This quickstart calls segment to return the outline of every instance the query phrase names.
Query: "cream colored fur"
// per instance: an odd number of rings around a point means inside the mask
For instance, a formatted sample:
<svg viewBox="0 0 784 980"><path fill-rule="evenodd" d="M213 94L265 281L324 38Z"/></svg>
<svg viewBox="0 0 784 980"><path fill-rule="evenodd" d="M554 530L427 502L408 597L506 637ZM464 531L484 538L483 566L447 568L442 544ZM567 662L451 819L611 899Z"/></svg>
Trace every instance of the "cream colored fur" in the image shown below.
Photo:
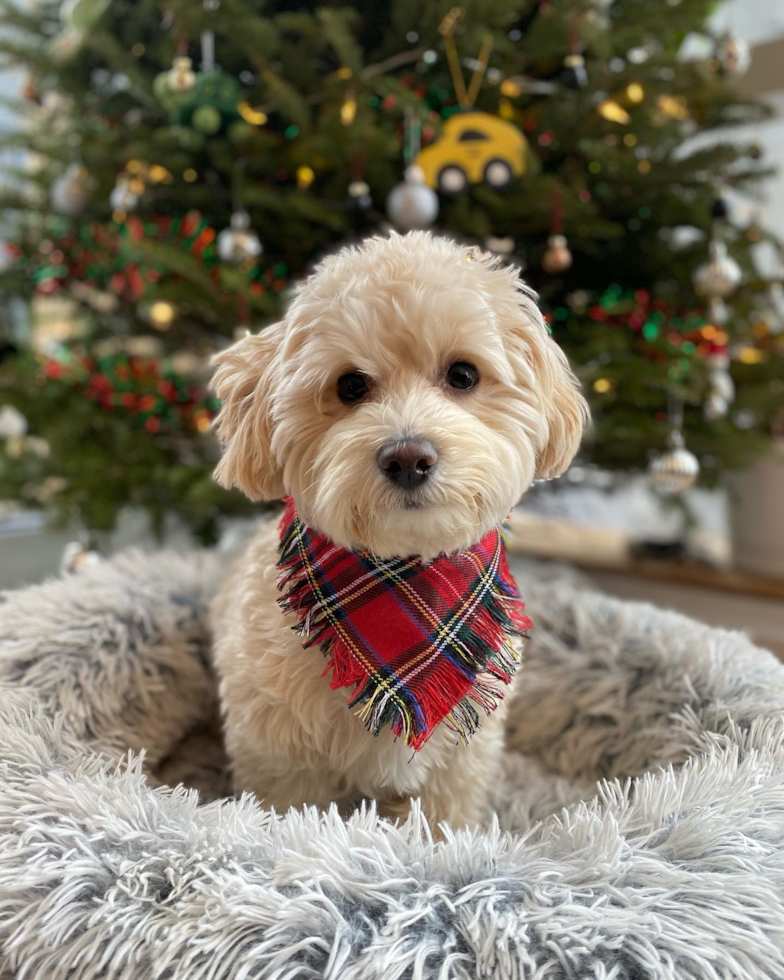
<svg viewBox="0 0 784 980"><path fill-rule="evenodd" d="M445 239L415 233L374 239L326 259L301 288L284 321L239 342L218 358L214 384L223 406L216 425L226 451L215 475L225 486L238 485L252 500L273 499L290 492L303 519L344 547L370 549L380 557L416 553L427 559L466 547L503 519L533 480L560 475L576 452L588 413L563 353L549 336L532 295L512 270ZM387 731L373 739L347 707L348 691L332 691L322 675L325 663L317 651L305 650L276 605L276 530L266 525L242 556L215 602L216 663L220 676L228 745L237 784L277 808L373 797L395 816L405 810L411 797L420 796L429 818L455 825L480 823L487 814L503 748L503 705L486 720L467 748L458 746L449 730L439 729L416 755ZM420 435L438 446L438 464L411 507L379 470L375 457L385 441ZM370 393L359 404L344 405L337 396L337 378L356 369L370 378ZM458 391L445 384L447 368L457 360L476 365L481 381L472 391Z"/></svg>

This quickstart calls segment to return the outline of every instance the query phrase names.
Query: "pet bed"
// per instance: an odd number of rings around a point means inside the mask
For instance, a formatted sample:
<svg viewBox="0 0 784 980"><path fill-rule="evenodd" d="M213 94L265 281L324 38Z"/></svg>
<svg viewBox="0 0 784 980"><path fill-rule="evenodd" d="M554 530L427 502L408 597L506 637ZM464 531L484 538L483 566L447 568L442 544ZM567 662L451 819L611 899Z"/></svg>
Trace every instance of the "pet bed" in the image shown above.
<svg viewBox="0 0 784 980"><path fill-rule="evenodd" d="M369 807L343 822L335 812L267 812L251 798L225 799L229 789L218 732L205 609L223 569L217 557L128 554L65 579L5 594L0 603L0 978L150 980L473 978L640 980L647 978L771 978L784 976L784 667L744 639L641 604L623 603L535 575L521 581L535 625L514 717L496 823L483 832L451 834L436 844L416 811L402 827L380 821Z"/></svg>

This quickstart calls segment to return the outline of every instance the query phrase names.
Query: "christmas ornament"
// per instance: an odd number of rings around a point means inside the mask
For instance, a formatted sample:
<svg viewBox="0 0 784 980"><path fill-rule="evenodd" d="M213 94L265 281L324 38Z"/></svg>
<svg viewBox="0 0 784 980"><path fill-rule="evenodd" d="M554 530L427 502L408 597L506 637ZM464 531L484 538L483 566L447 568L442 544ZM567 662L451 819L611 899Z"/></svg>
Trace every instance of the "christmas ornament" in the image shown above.
<svg viewBox="0 0 784 980"><path fill-rule="evenodd" d="M741 282L742 276L740 265L728 254L726 245L720 241L713 241L710 246L710 260L698 268L694 275L695 290L700 294L712 297L724 298L732 293Z"/></svg>
<svg viewBox="0 0 784 980"><path fill-rule="evenodd" d="M135 209L138 203L139 197L131 188L132 181L126 177L121 175L118 179L115 187L110 194L110 204L113 210L127 213Z"/></svg>
<svg viewBox="0 0 784 980"><path fill-rule="evenodd" d="M221 260L237 265L257 259L262 254L263 248L258 235L250 227L250 217L247 211L239 210L232 214L229 228L224 229L217 237L217 249Z"/></svg>
<svg viewBox="0 0 784 980"><path fill-rule="evenodd" d="M192 86L187 87L190 80L185 66L180 70L172 69L158 75L152 88L163 109L168 113L171 123L176 126L189 127L204 135L213 135L241 118L239 111L241 90L238 82L231 76L219 70L201 71L196 74ZM175 85L184 87L172 87L172 76L175 80Z"/></svg>
<svg viewBox="0 0 784 980"><path fill-rule="evenodd" d="M214 135L220 130L222 122L222 118L220 110L214 105L209 104L197 106L193 111L190 121L191 125L199 132L205 135Z"/></svg>
<svg viewBox="0 0 784 980"><path fill-rule="evenodd" d="M60 568L61 574L73 574L83 569L97 565L101 563L101 556L94 550L90 549L86 542L78 541L72 541L65 546L61 559Z"/></svg>
<svg viewBox="0 0 784 980"><path fill-rule="evenodd" d="M13 405L4 405L0 410L0 439L6 440L11 439L20 439L24 437L28 428L28 422L24 415Z"/></svg>
<svg viewBox="0 0 784 980"><path fill-rule="evenodd" d="M716 47L715 56L720 70L723 74L737 77L746 73L751 63L751 57L749 45L745 40L739 38L731 31L726 31L719 39Z"/></svg>
<svg viewBox="0 0 784 980"><path fill-rule="evenodd" d="M547 248L541 260L542 269L549 275L556 275L567 271L572 265L573 257L568 245L566 237L561 234L553 234L548 239Z"/></svg>
<svg viewBox="0 0 784 980"><path fill-rule="evenodd" d="M722 326L727 324L729 317L729 312L724 300L715 296L710 298L708 308L709 317L712 323Z"/></svg>
<svg viewBox="0 0 784 980"><path fill-rule="evenodd" d="M60 214L70 217L75 217L83 211L89 201L90 191L93 183L86 170L81 164L71 163L63 174L53 182L50 193L50 202L53 210Z"/></svg>
<svg viewBox="0 0 784 980"><path fill-rule="evenodd" d="M729 371L723 368L719 368L709 371L708 382L711 392L729 404L735 399L735 386L734 381Z"/></svg>
<svg viewBox="0 0 784 980"><path fill-rule="evenodd" d="M712 202L710 211L712 218L720 221L726 219L729 215L730 211L729 204L726 199L718 195Z"/></svg>
<svg viewBox="0 0 784 980"><path fill-rule="evenodd" d="M495 189L505 188L525 172L527 143L521 131L511 123L485 112L471 111L452 115L444 124L440 138L434 143L418 152L415 163L422 169L426 185L447 194L458 194L472 183L486 182Z"/></svg>
<svg viewBox="0 0 784 980"><path fill-rule="evenodd" d="M494 711L520 660L510 639L526 635L531 625L508 567L501 532L495 527L479 543L457 554L440 556L425 565L415 558L398 559L406 568L405 580L382 572L388 567L368 553L357 554L339 546L302 523L290 498L280 525L278 600L282 610L296 615L305 647L319 645L326 658L332 689L353 688L348 707L361 706L360 716L374 736L387 725L415 751L420 749L442 721L465 743L478 728L477 710ZM370 573L378 587L363 590L360 586ZM428 650L427 670L415 669L422 661L422 650ZM434 631L440 640L433 644Z"/></svg>
<svg viewBox="0 0 784 980"><path fill-rule="evenodd" d="M405 180L392 189L387 199L386 208L389 219L398 230L403 232L430 227L437 218L439 207L438 197L435 192L425 184L421 169L415 166L409 166L405 173Z"/></svg>
<svg viewBox="0 0 784 980"><path fill-rule="evenodd" d="M485 239L485 246L488 251L495 255L506 258L510 257L514 251L515 247L515 239L510 236L501 237L491 236Z"/></svg>
<svg viewBox="0 0 784 980"><path fill-rule="evenodd" d="M693 486L697 479L700 469L698 460L685 446L682 434L679 430L673 430L668 438L666 451L652 460L649 469L650 480L655 489L666 495L678 495Z"/></svg>
<svg viewBox="0 0 784 980"><path fill-rule="evenodd" d="M716 392L711 392L705 402L703 410L705 418L709 421L716 421L725 418L729 411L729 402Z"/></svg>
<svg viewBox="0 0 784 980"><path fill-rule="evenodd" d="M373 208L373 204L369 186L365 181L357 180L349 184L344 206L347 213L354 217L359 217L364 215Z"/></svg>
<svg viewBox="0 0 784 980"><path fill-rule="evenodd" d="M560 74L560 80L563 86L569 89L575 90L586 87L588 81L584 58L579 54L570 54L564 60L564 64Z"/></svg>
<svg viewBox="0 0 784 980"><path fill-rule="evenodd" d="M780 282L772 282L768 288L763 307L760 312L760 316L769 334L777 336L784 332L784 285Z"/></svg>
<svg viewBox="0 0 784 980"><path fill-rule="evenodd" d="M189 92L194 88L196 81L196 75L192 68L192 61L190 57L184 56L179 56L174 59L172 67L166 75L168 90L173 93L185 93Z"/></svg>

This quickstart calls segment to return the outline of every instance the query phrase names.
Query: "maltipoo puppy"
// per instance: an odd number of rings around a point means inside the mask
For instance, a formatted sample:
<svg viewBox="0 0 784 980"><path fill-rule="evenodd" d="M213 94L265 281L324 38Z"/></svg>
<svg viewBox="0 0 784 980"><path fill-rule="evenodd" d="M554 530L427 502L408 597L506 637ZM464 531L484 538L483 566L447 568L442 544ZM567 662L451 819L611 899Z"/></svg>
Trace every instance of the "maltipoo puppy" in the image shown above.
<svg viewBox="0 0 784 980"><path fill-rule="evenodd" d="M416 232L370 240L324 260L300 289L283 321L239 342L218 357L214 383L222 404L216 427L225 451L215 475L224 486L237 486L252 500L288 499L283 521L262 526L229 575L214 605L215 648L229 752L237 785L278 810L305 804L350 806L363 797L377 800L382 813L402 816L416 796L430 820L456 826L481 824L488 816L503 750L504 692L513 675L527 623L503 550L499 526L533 480L557 476L567 467L578 447L587 413L573 374L516 271L447 240Z"/></svg>

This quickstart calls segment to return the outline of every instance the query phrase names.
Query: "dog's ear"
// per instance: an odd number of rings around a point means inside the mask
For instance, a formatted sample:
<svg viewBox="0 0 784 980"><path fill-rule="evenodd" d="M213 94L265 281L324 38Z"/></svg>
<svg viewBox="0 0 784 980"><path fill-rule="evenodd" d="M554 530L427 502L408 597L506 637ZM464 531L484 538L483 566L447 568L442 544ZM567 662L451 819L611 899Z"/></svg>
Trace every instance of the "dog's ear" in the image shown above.
<svg viewBox="0 0 784 980"><path fill-rule="evenodd" d="M589 416L588 406L580 391L579 384L563 351L550 335L535 300L535 295L525 287L515 284L515 310L508 319L510 354L519 376L519 383L532 386L539 397L541 410L546 426L546 437L538 452L535 479L550 479L560 475L566 470L577 451Z"/></svg>
<svg viewBox="0 0 784 980"><path fill-rule="evenodd" d="M212 385L222 404L214 426L224 449L223 456L215 471L215 477L223 487L239 487L251 501L276 499L284 495L280 462L275 459L271 448L273 425L271 398L276 386L279 352L285 324L280 323L263 330L260 334L247 336L214 358L215 370Z"/></svg>

